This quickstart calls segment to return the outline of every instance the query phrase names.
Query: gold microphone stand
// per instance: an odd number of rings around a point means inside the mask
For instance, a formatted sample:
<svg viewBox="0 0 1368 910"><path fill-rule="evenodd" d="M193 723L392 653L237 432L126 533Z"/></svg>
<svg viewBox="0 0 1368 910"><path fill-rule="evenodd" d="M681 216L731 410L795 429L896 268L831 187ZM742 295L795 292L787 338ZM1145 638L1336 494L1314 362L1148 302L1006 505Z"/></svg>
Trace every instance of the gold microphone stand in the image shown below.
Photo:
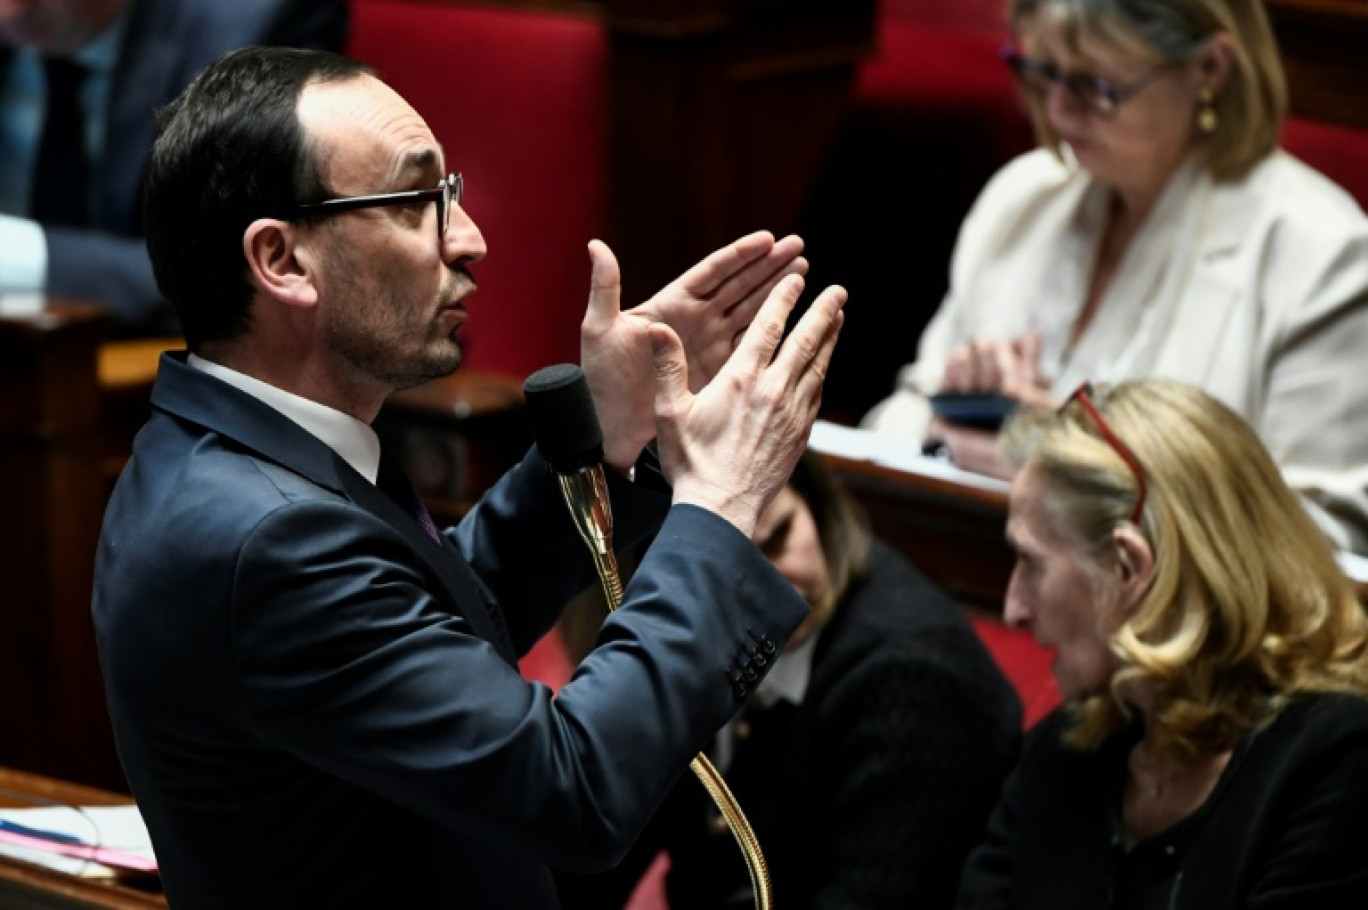
<svg viewBox="0 0 1368 910"><path fill-rule="evenodd" d="M611 507L601 464L597 464L572 474L558 474L563 496L579 532L592 554L609 610L616 610L623 600L623 589L612 545L612 522ZM707 757L700 753L691 761L690 768L703 785L727 822L745 858L758 910L772 910L772 886L767 865L757 839L741 808L720 774Z"/></svg>

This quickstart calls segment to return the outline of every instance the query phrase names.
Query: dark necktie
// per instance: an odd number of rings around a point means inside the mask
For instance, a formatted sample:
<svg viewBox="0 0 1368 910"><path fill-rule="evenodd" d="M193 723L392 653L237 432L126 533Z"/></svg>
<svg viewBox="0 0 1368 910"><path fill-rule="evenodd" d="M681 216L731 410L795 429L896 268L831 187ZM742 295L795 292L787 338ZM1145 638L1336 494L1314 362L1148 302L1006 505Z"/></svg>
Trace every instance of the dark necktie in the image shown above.
<svg viewBox="0 0 1368 910"><path fill-rule="evenodd" d="M399 505L418 522L433 540L440 543L440 534L416 489L399 464L392 458L382 453L377 479L376 487Z"/></svg>
<svg viewBox="0 0 1368 910"><path fill-rule="evenodd" d="M33 220L46 225L80 227L88 225L90 170L85 143L85 120L80 102L79 92L87 74L85 67L64 58L44 58L47 86L45 115L36 157L30 203L30 215Z"/></svg>

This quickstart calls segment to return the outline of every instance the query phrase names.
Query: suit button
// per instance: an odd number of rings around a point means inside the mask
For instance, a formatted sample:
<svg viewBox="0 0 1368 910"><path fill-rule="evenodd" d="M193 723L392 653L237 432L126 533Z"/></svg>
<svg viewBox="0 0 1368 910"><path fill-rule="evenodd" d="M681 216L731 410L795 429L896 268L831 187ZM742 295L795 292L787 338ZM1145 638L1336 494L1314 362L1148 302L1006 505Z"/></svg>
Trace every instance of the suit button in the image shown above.
<svg viewBox="0 0 1368 910"><path fill-rule="evenodd" d="M735 698L739 700L743 700L749 695L748 690L744 683L738 680L734 684L732 690Z"/></svg>
<svg viewBox="0 0 1368 910"><path fill-rule="evenodd" d="M743 679L747 682L754 682L758 677L758 675L753 667L747 665L742 672Z"/></svg>
<svg viewBox="0 0 1368 910"><path fill-rule="evenodd" d="M777 649L776 645L772 637L767 634L761 638L760 644L766 654L773 655Z"/></svg>

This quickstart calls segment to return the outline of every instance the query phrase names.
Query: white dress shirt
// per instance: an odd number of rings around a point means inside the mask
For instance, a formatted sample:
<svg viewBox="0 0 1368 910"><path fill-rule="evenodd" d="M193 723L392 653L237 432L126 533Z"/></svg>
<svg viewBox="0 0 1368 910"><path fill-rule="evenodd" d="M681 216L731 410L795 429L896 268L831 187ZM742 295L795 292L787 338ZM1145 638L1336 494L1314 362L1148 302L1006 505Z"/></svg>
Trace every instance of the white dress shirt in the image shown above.
<svg viewBox="0 0 1368 910"><path fill-rule="evenodd" d="M276 410L325 443L355 470L374 485L377 477L381 450L379 439L371 426L343 412L286 391L255 378L190 353L187 361L190 366L237 388Z"/></svg>

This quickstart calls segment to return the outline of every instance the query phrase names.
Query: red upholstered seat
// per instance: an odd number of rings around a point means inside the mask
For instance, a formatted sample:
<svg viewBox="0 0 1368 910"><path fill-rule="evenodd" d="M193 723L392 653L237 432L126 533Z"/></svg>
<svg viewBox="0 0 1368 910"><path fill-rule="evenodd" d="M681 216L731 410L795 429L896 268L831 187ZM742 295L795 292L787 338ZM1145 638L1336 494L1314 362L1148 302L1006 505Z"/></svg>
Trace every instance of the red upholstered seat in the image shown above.
<svg viewBox="0 0 1368 910"><path fill-rule="evenodd" d="M573 676L574 667L558 629L553 628L525 655L519 663L520 672L526 679L540 682L557 691Z"/></svg>
<svg viewBox="0 0 1368 910"><path fill-rule="evenodd" d="M1022 703L1023 715L1023 728L1028 729L1060 704L1060 695L1051 671L1052 653L1039 646L1030 634L1009 627L999 620L974 614L970 621L1017 692Z"/></svg>
<svg viewBox="0 0 1368 910"><path fill-rule="evenodd" d="M1283 148L1325 175L1348 191L1358 202L1360 206L1368 210L1368 129L1292 117L1285 124L1282 137Z"/></svg>
<svg viewBox="0 0 1368 910"><path fill-rule="evenodd" d="M994 156L1003 162L1033 146L1033 137L1010 72L1000 59L1005 36L990 32L924 27L898 21L882 21L879 27L880 53L861 68L856 90L857 106L866 111L927 117L977 126L975 138L989 142Z"/></svg>
<svg viewBox="0 0 1368 910"><path fill-rule="evenodd" d="M985 133L1002 144L999 152L1009 157L1030 147L1033 141L1010 74L1000 58L1001 47L1010 39L1002 0L883 0L878 20L879 55L862 66L856 93L858 106L885 110L957 112L963 117L984 121Z"/></svg>
<svg viewBox="0 0 1368 910"><path fill-rule="evenodd" d="M590 281L586 242L603 234L605 222L605 75L608 39L600 21L547 13L465 8L401 0L352 0L353 24L348 53L369 63L422 114L445 149L449 169L461 171L466 179L466 209L482 230L490 252L471 269L481 288L471 300L471 319L465 329L467 366L522 376L550 363L579 360L578 329Z"/></svg>

